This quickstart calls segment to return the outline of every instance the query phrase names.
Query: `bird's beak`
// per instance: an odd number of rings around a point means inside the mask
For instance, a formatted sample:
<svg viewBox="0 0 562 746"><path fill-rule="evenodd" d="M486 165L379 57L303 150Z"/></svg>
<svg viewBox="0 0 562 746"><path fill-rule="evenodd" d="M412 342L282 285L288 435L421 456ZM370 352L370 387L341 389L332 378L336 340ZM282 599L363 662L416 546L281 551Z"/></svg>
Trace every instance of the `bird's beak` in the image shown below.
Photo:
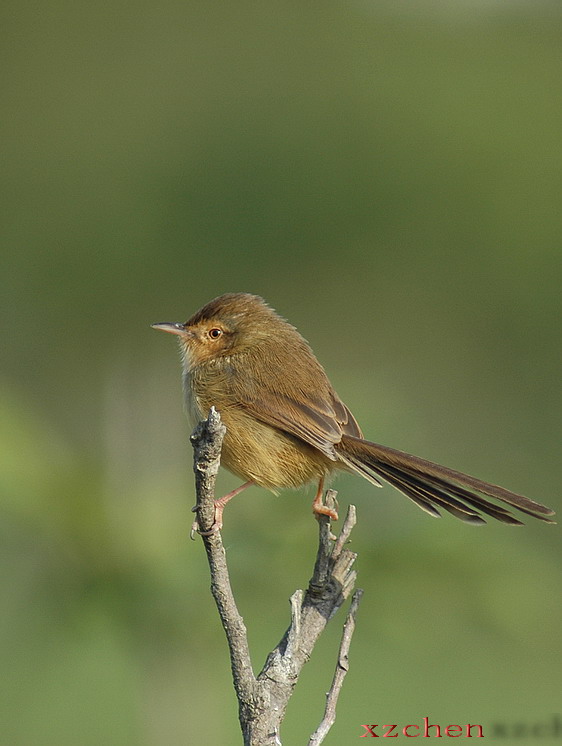
<svg viewBox="0 0 562 746"><path fill-rule="evenodd" d="M191 337L192 333L185 325L180 323L166 322L151 324L151 326L156 329L161 330L174 334L185 337Z"/></svg>

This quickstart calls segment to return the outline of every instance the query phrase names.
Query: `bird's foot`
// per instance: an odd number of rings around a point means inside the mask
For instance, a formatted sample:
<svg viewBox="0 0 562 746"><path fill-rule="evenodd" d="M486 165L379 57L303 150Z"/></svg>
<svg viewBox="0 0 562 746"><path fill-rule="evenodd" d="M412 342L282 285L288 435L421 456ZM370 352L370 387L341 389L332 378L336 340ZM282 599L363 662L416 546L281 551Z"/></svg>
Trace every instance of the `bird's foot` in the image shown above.
<svg viewBox="0 0 562 746"><path fill-rule="evenodd" d="M193 522L190 533L190 537L193 541L196 533L202 536L208 536L219 532L223 526L223 512L226 505L230 500L242 491L254 483L249 481L233 490L222 497L214 499L214 520L210 529L206 531L201 531L197 521ZM192 512L197 512L197 504L192 508Z"/></svg>
<svg viewBox="0 0 562 746"><path fill-rule="evenodd" d="M338 505L337 501L333 495L331 495L334 506L333 508L323 503L323 481L319 484L319 488L315 498L312 504L312 510L315 516L326 515L333 521L337 521L339 518L337 510Z"/></svg>
<svg viewBox="0 0 562 746"><path fill-rule="evenodd" d="M195 540L195 535L196 533L202 536L209 536L219 532L223 526L222 514L225 507L217 508L215 504L215 514L214 521L210 529L206 531L202 531L199 527L197 520L194 521L191 526L190 535L191 540ZM196 512L197 506L193 506L192 512Z"/></svg>

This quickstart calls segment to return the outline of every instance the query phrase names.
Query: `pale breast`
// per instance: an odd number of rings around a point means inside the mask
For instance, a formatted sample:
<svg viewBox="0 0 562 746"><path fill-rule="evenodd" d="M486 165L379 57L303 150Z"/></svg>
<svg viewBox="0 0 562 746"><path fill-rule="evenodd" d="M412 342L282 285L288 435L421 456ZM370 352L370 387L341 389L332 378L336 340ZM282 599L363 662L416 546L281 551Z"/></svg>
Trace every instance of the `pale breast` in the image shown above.
<svg viewBox="0 0 562 746"><path fill-rule="evenodd" d="M332 461L319 450L299 439L277 428L261 422L245 410L241 404L229 396L223 381L221 387L202 386L199 372L195 369L191 371L184 371L183 382L186 414L193 429L199 421L207 417L210 407L214 405L219 412L226 429L221 458L222 465L245 481L251 481L263 487L273 490L278 488L297 487L323 476L335 469L343 467L340 463ZM213 388L217 394L212 395Z"/></svg>
<svg viewBox="0 0 562 746"><path fill-rule="evenodd" d="M184 398L184 405L186 414L190 428L194 429L199 422L208 416L208 410L204 413L201 404L192 386L191 375L189 371L184 371L182 379Z"/></svg>

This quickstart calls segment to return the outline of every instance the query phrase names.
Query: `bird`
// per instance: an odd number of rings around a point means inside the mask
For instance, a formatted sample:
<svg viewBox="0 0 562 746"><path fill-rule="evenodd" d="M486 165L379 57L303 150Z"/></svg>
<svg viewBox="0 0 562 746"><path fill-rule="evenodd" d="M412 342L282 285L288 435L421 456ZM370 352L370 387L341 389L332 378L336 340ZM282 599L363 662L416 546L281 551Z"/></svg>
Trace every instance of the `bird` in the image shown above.
<svg viewBox="0 0 562 746"><path fill-rule="evenodd" d="M312 506L313 513L337 520L337 510L322 504L325 480L338 471L354 472L378 487L387 482L429 515L440 518L442 510L469 524L484 524L487 516L509 525L524 525L505 505L547 523L553 523L554 510L529 498L459 471L393 448L366 440L355 417L339 397L308 343L298 331L259 296L248 293L226 293L208 302L184 323L164 322L152 324L154 328L176 335L179 340L186 413L193 427L204 418L212 406L219 412L226 429L220 462L244 483L215 501L215 519L211 532L219 531L223 525L223 511L229 500L253 484L277 493L282 488L296 488L312 482L318 485ZM499 505L486 498L499 500Z"/></svg>

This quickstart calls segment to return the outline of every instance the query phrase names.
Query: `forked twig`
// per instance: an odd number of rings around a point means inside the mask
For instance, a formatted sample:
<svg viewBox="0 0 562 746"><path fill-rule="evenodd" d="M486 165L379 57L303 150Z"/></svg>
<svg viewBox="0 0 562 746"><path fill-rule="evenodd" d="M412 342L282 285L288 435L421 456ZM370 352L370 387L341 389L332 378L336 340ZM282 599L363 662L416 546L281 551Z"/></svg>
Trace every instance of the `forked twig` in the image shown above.
<svg viewBox="0 0 562 746"><path fill-rule="evenodd" d="M214 521L214 486L220 462L220 453L225 431L218 412L212 407L208 419L200 423L191 437L194 449L194 466L197 496L197 517L210 568L212 591L228 642L234 685L239 705L239 718L245 746L281 746L279 730L289 701L303 666L310 657L315 644L327 623L354 589L356 574L352 567L357 555L345 548L356 519L354 506L350 506L341 531L335 542L332 538L329 516L319 516L319 544L313 574L307 591L297 590L291 597L291 623L280 642L268 656L260 675L254 676L244 621L238 610L231 588L225 552L220 532L203 534L211 529ZM336 704L348 666L347 659L355 622L355 615L363 592L359 590L354 594L344 627L335 676L327 699L324 719L308 744L316 746L322 742L334 721ZM335 500L335 493L330 490L326 495L327 504Z"/></svg>

